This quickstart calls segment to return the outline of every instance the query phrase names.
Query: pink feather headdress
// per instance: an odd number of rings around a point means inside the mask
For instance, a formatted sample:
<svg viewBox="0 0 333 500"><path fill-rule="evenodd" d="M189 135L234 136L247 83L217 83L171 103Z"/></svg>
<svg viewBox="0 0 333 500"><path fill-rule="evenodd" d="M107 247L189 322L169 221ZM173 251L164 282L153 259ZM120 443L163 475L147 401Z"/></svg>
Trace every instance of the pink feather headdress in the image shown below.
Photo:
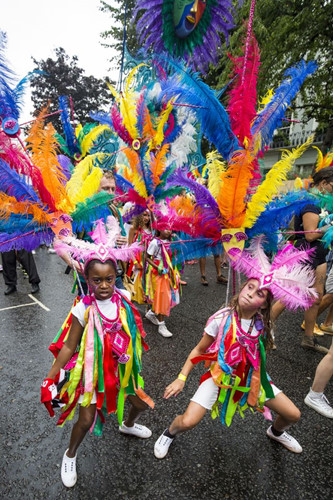
<svg viewBox="0 0 333 500"><path fill-rule="evenodd" d="M112 260L116 264L117 260L127 261L135 258L138 252L142 251L142 247L138 242L131 245L116 247L118 238L121 234L121 230L117 220L114 216L109 216L105 224L102 220L97 221L95 228L89 235L92 237L93 243L72 237L65 238L57 240L54 244L54 248L60 256L65 252L70 253L73 258L77 260L83 260L85 269L89 261L96 259L104 263L108 260Z"/></svg>
<svg viewBox="0 0 333 500"><path fill-rule="evenodd" d="M317 297L317 292L313 286L315 278L314 270L310 266L306 265L313 251L311 250L299 250L290 244L285 245L276 255L271 264L262 247L263 237L259 237L254 239L248 249L244 251L238 260L231 262L236 270L246 275L249 279L253 278L258 280L260 284L260 288L265 288L269 289L275 299L280 300L289 310L295 310L299 307L306 309L309 308Z"/></svg>

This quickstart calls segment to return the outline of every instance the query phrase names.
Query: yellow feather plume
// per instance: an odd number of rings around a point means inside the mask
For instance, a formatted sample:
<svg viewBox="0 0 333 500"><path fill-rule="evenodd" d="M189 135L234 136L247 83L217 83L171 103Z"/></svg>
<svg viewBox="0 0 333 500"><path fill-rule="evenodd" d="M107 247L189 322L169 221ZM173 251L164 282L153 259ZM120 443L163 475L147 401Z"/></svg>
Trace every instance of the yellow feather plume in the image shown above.
<svg viewBox="0 0 333 500"><path fill-rule="evenodd" d="M245 150L239 150L235 152L229 162L229 166L227 170L221 174L222 181L220 190L216 199L223 219L223 224L227 227L237 228L242 226L245 215L246 201L246 196L249 182L253 175L252 164L254 157L253 151L250 148Z"/></svg>
<svg viewBox="0 0 333 500"><path fill-rule="evenodd" d="M315 146L311 146L318 151L318 155L316 165L316 172L317 172L323 168L330 166L333 160L333 151L330 151L324 156L319 148Z"/></svg>
<svg viewBox="0 0 333 500"><path fill-rule="evenodd" d="M165 171L166 163L166 156L169 151L169 144L166 144L162 146L162 147L153 157L151 160L150 167L155 187L159 185L161 182L160 177L163 173Z"/></svg>
<svg viewBox="0 0 333 500"><path fill-rule="evenodd" d="M101 168L97 167L93 167L91 171L84 181L80 190L77 194L75 198L75 203L83 202L88 198L97 193L101 180L103 176L103 172Z"/></svg>
<svg viewBox="0 0 333 500"><path fill-rule="evenodd" d="M265 209L266 206L278 192L279 188L286 179L286 175L296 161L305 151L310 145L314 138L311 135L305 143L292 151L284 150L282 153L281 160L276 163L267 174L265 179L259 187L257 191L253 196L247 207L245 220L244 223L244 227L251 228L254 224L259 216Z"/></svg>
<svg viewBox="0 0 333 500"><path fill-rule="evenodd" d="M303 183L301 178L300 177L296 177L295 181L294 182L294 188L297 192L297 190L301 190L303 187Z"/></svg>
<svg viewBox="0 0 333 500"><path fill-rule="evenodd" d="M274 91L273 89L269 89L266 93L264 97L260 100L259 107L257 113L258 114L260 114L269 103L270 103L274 96Z"/></svg>
<svg viewBox="0 0 333 500"><path fill-rule="evenodd" d="M134 150L130 148L125 148L123 151L128 159L129 163L132 173L132 179L131 181L139 195L147 199L148 195L142 176L142 173L140 167L140 159L138 153Z"/></svg>
<svg viewBox="0 0 333 500"><path fill-rule="evenodd" d="M85 156L89 151L94 144L94 141L105 131L110 131L110 127L106 125L97 125L99 126L95 126L87 135L86 134L82 140L80 145L82 153L82 156Z"/></svg>
<svg viewBox="0 0 333 500"><path fill-rule="evenodd" d="M208 189L214 198L217 199L218 195L221 191L223 179L222 178L222 173L226 171L227 165L223 160L222 156L215 150L211 152L206 155L207 164L206 165L208 172ZM204 170L203 175L204 177Z"/></svg>
<svg viewBox="0 0 333 500"><path fill-rule="evenodd" d="M171 100L170 100L167 105L166 109L164 110L163 111L158 119L158 123L154 140L149 143L149 149L153 149L157 146L160 146L163 141L164 137L164 127L168 120L170 114L173 109L173 105L171 104Z"/></svg>
<svg viewBox="0 0 333 500"><path fill-rule="evenodd" d="M104 153L94 153L96 154L86 156L83 160L76 165L74 169L71 177L66 186L67 194L71 201L73 205L76 205L79 200L80 200L82 187L85 181L94 167L95 167L95 161L101 161L108 154Z"/></svg>

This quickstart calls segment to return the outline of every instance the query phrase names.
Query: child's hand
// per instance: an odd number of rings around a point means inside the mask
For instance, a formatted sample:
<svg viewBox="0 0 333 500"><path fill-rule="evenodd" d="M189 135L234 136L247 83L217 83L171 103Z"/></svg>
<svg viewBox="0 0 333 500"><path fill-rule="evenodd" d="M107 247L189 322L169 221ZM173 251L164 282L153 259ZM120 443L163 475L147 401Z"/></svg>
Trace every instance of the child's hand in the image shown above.
<svg viewBox="0 0 333 500"><path fill-rule="evenodd" d="M41 403L45 405L46 408L49 413L50 417L54 417L55 413L52 407L51 401L56 397L57 393L57 388L54 382L54 380L50 379L44 379L41 386Z"/></svg>
<svg viewBox="0 0 333 500"><path fill-rule="evenodd" d="M175 396L177 396L183 389L185 385L185 382L177 378L171 384L166 387L163 398L167 399L174 395Z"/></svg>

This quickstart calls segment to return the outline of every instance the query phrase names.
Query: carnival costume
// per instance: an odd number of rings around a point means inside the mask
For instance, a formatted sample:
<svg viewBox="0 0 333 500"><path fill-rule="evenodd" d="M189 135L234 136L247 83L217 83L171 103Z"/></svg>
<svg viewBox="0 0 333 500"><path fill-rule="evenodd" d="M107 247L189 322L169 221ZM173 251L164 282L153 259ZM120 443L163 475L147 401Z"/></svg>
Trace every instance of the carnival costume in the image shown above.
<svg viewBox="0 0 333 500"><path fill-rule="evenodd" d="M115 315L112 320L104 315L100 307L105 301L97 301L93 294L85 297L79 302L85 306L84 321L85 325L78 350L65 367L66 382L61 381L64 373L60 374L61 389L58 398L61 403L65 403L57 425L63 425L65 421L73 418L77 405L89 406L92 402L96 402L97 413L93 428L94 434L101 435L105 414L116 412L121 426L125 399L128 394L136 395L153 408L153 402L143 391L143 380L140 373L142 367L141 360L142 348L148 349L144 340L145 334L140 316L137 310L120 290L116 289L110 300L113 305ZM111 216L105 225L100 221L91 235L94 243L68 238L55 244L56 251L60 254L65 251L70 253L73 257L83 260L85 267L93 259L103 262L110 260L116 265L117 259L126 260L132 259L141 248L138 244L114 249L116 239L120 232L119 225ZM52 353L57 356L69 333L72 317L79 305L75 305L50 347Z"/></svg>
<svg viewBox="0 0 333 500"><path fill-rule="evenodd" d="M219 388L219 396L212 409L212 417L215 418L219 413L218 406L221 405L220 417L223 424L230 426L233 417L237 410L243 417L243 412L248 408L257 408L263 412L264 400L273 398L274 394L270 379L266 371L266 333L261 315L257 313L252 319L247 332L243 330L236 309L224 308L216 313L208 320L205 331L214 320L219 322L216 340L208 349L207 353L191 360L195 364L201 361L211 362L210 370L201 378L200 384L211 378ZM262 238L253 239L249 250L244 250L240 258L233 263L234 267L248 276L259 281L261 289L268 289L276 299L280 299L288 308L293 310L299 307L308 308L316 298L316 292L313 286L314 274L310 267L305 265L312 251L299 251L291 245L286 245L275 257L271 265L262 248Z"/></svg>
<svg viewBox="0 0 333 500"><path fill-rule="evenodd" d="M153 237L151 232L146 232L143 228L139 227L135 234L133 242L137 242L143 244L143 251L139 253L135 261L131 262L128 269L127 274L130 278L134 274L134 289L132 297L132 300L139 304L143 304L147 302L145 295L145 268L146 266L145 257L148 246ZM135 264L139 265L139 269L135 269Z"/></svg>

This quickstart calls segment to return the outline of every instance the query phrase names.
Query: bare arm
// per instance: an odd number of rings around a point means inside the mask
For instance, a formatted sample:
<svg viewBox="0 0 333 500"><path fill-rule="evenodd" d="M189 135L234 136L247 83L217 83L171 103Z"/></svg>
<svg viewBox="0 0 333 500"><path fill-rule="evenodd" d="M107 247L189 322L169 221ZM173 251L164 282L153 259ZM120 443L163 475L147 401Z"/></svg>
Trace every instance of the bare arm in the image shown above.
<svg viewBox="0 0 333 500"><path fill-rule="evenodd" d="M215 339L214 337L205 333L200 341L196 346L190 353L181 371L182 374L186 377L188 376L194 367L194 365L191 360L192 359L205 353L207 349L211 346ZM172 395L177 396L183 389L185 385L185 382L177 378L171 384L166 387L163 398L167 399L170 398Z"/></svg>
<svg viewBox="0 0 333 500"><path fill-rule="evenodd" d="M72 316L72 322L68 337L65 344L64 344L59 353L58 356L48 374L46 378L54 380L55 377L61 369L66 365L73 355L81 339L82 335L84 329L75 316Z"/></svg>
<svg viewBox="0 0 333 500"><path fill-rule="evenodd" d="M134 227L132 225L129 231L128 239L128 243L129 245L133 243L134 238L136 231Z"/></svg>
<svg viewBox="0 0 333 500"><path fill-rule="evenodd" d="M154 262L151 257L147 254L146 257L146 262L148 262L152 267L158 271L158 267Z"/></svg>
<svg viewBox="0 0 333 500"><path fill-rule="evenodd" d="M303 215L302 219L304 231L317 231L318 229L319 219L319 215L311 212L308 212ZM318 232L306 232L304 236L307 242L312 242L322 237L323 233L322 232L316 233Z"/></svg>

